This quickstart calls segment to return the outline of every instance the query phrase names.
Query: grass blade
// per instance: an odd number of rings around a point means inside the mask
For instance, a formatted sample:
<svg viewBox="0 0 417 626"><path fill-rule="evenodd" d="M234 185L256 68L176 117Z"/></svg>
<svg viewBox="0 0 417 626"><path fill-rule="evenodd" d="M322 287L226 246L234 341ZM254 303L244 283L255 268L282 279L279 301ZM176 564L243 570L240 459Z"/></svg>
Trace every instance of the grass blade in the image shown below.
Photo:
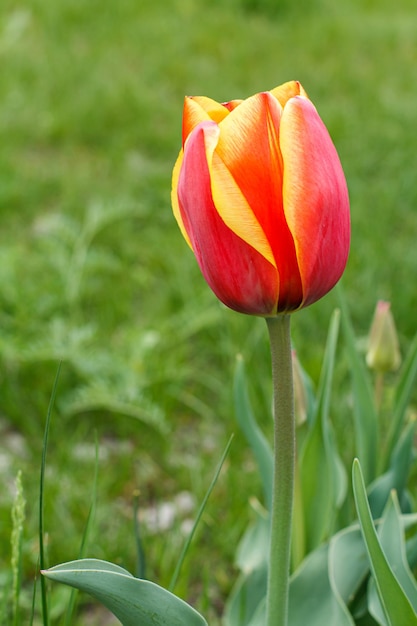
<svg viewBox="0 0 417 626"><path fill-rule="evenodd" d="M145 553L142 542L141 538L139 518L139 499L140 493L138 489L133 495L133 513L134 535L136 547L137 562L136 567L136 578L146 579L146 562Z"/></svg>
<svg viewBox="0 0 417 626"><path fill-rule="evenodd" d="M99 456L99 448L97 434L96 432L95 449L95 461L92 496L91 505L89 511L83 535L79 552L79 559L82 559L85 555L86 548L91 529L93 524L97 501L97 486L98 478ZM72 616L75 608L77 592L74 588L71 591L65 618L65 626L71 626Z"/></svg>
<svg viewBox="0 0 417 626"><path fill-rule="evenodd" d="M33 588L31 606L30 622L29 626L33 626L34 621L35 617L36 599L37 583L37 572L40 570L39 565L39 560L38 558L37 565L37 571L34 578L33 584Z"/></svg>
<svg viewBox="0 0 417 626"><path fill-rule="evenodd" d="M208 489L198 511L195 521L184 545L168 588L170 592L173 592L177 582L180 570L191 542L210 496L217 481L224 462L227 456L233 439L233 435L231 435L218 465L216 471Z"/></svg>

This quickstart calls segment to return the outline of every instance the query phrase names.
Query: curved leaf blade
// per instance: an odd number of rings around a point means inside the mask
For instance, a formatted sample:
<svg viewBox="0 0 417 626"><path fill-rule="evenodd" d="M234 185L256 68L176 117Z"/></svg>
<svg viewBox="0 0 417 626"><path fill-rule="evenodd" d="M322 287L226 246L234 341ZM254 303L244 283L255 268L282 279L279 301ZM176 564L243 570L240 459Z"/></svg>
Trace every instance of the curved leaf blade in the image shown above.
<svg viewBox="0 0 417 626"><path fill-rule="evenodd" d="M315 416L300 453L299 470L302 491L301 496L304 518L305 542L307 551L311 551L330 535L334 521L335 515L343 502L347 491L347 482L344 468L339 455L329 417L329 410L337 343L338 339L340 319L340 313L337 309L332 316L329 328L318 394Z"/></svg>
<svg viewBox="0 0 417 626"><path fill-rule="evenodd" d="M355 459L353 465L352 473L353 487L356 506L364 540L367 550L371 569L380 601L385 615L390 626L417 626L417 616L409 600L389 564L378 537L372 518L366 494L364 482L359 461Z"/></svg>
<svg viewBox="0 0 417 626"><path fill-rule="evenodd" d="M331 586L334 592L346 606L352 601L369 573L369 564L359 525L356 525L344 528L331 538L329 545L329 578Z"/></svg>
<svg viewBox="0 0 417 626"><path fill-rule="evenodd" d="M62 564L41 572L48 578L72 586L91 595L104 605L119 619L123 626L207 626L207 622L198 612L185 602L176 596L152 582L135 578L124 569L110 563L94 559L86 559Z"/></svg>
<svg viewBox="0 0 417 626"><path fill-rule="evenodd" d="M263 565L240 576L226 604L223 622L225 626L254 626L259 618L259 607L265 604L267 585L267 565L265 562ZM265 620L261 625L265 623Z"/></svg>
<svg viewBox="0 0 417 626"><path fill-rule="evenodd" d="M382 547L389 563L415 611L417 610L417 584L410 570L407 559L403 527L398 499L395 491L392 491L379 527L378 533ZM370 589L368 602L370 613L375 617L380 615L381 609L375 586Z"/></svg>
<svg viewBox="0 0 417 626"><path fill-rule="evenodd" d="M326 624L337 624L337 626L354 626L354 622L346 607L332 588L330 584L328 568L328 556L329 548L326 543L309 555L292 577L290 582L289 605L289 625L294 626L322 626Z"/></svg>

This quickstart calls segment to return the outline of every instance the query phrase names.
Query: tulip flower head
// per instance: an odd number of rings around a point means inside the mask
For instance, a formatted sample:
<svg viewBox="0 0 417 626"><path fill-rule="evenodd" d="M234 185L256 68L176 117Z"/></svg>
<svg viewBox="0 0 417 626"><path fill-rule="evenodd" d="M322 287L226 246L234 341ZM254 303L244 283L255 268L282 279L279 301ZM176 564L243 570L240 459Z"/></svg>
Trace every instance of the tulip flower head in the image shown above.
<svg viewBox="0 0 417 626"><path fill-rule="evenodd" d="M230 308L240 312L268 317L297 310L316 301L327 293L341 277L347 261L350 239L350 222L348 192L340 160L327 130L299 82L293 81L266 92L259 93L243 101L237 100L221 104L206 97L186 97L184 106L182 148L173 171L172 194L173 211L182 233L195 255L203 276L217 297Z"/></svg>

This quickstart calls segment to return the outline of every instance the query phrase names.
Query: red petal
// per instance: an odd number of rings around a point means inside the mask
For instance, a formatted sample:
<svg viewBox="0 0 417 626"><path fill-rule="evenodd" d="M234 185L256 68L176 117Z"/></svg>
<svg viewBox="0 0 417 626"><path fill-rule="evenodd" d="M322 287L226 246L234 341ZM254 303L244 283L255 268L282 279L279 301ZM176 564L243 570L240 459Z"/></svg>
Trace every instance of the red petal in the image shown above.
<svg viewBox="0 0 417 626"><path fill-rule="evenodd" d="M243 102L219 124L221 131L218 145L215 151L229 171L253 212L267 238L278 269L280 286L278 311L292 310L299 307L303 299L302 289L294 243L291 233L288 228L283 210L282 193L283 168L281 151L279 144L279 132L281 108L277 100L269 92L256 95ZM234 231L251 245L251 241L244 232L233 226ZM226 217L222 214L227 224Z"/></svg>
<svg viewBox="0 0 417 626"><path fill-rule="evenodd" d="M178 182L178 197L182 220L203 275L214 292L221 301L232 309L245 313L260 315L275 314L278 292L278 276L275 268L249 244L245 242L226 226L219 214L213 201L209 168L207 160L207 152L211 153L219 135L219 126L212 122L203 122L189 136L185 146L183 160Z"/></svg>
<svg viewBox="0 0 417 626"><path fill-rule="evenodd" d="M312 303L327 293L341 277L346 263L349 249L350 232L349 200L345 178L338 155L330 137L313 104L307 98L297 97L290 100L285 107L281 121L280 143L284 162L284 180L283 191L286 220L294 238L304 293L304 305Z"/></svg>

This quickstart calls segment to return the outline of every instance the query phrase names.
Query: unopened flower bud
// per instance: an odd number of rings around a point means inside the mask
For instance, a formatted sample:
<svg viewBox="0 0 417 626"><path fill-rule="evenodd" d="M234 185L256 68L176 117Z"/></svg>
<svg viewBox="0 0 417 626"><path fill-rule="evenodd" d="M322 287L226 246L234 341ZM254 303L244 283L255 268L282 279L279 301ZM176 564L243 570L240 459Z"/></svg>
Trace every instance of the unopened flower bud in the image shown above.
<svg viewBox="0 0 417 626"><path fill-rule="evenodd" d="M401 362L397 333L394 320L390 308L390 302L384 301L378 301L375 311L369 335L368 348L366 356L366 362L369 368L381 373L398 370Z"/></svg>

